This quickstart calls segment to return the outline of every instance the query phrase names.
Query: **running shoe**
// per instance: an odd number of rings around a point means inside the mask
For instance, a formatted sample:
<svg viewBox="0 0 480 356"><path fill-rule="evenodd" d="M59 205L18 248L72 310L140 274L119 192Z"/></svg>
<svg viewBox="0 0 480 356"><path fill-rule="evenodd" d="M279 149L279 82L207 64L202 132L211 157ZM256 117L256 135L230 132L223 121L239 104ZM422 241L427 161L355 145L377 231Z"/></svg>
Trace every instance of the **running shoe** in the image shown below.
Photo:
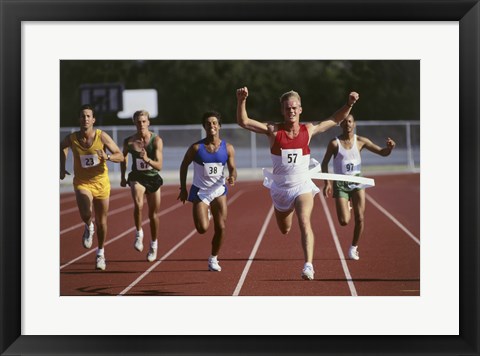
<svg viewBox="0 0 480 356"><path fill-rule="evenodd" d="M349 258L353 260L359 260L359 253L357 249L358 246L351 246L349 249L348 254Z"/></svg>
<svg viewBox="0 0 480 356"><path fill-rule="evenodd" d="M140 252L143 251L143 231L137 231L135 234L135 239L134 248L138 251Z"/></svg>
<svg viewBox="0 0 480 356"><path fill-rule="evenodd" d="M86 223L85 226L84 232L82 238L84 248L90 249L92 245L93 241L94 229L94 225L92 222L89 227Z"/></svg>
<svg viewBox="0 0 480 356"><path fill-rule="evenodd" d="M147 260L150 262L152 262L156 260L157 256L157 248L150 247L150 249L147 255Z"/></svg>
<svg viewBox="0 0 480 356"><path fill-rule="evenodd" d="M219 264L219 260L218 262L217 258L212 258L210 257L208 261L208 267L209 271L211 271L220 272L222 269L220 265Z"/></svg>
<svg viewBox="0 0 480 356"><path fill-rule="evenodd" d="M305 263L301 276L303 280L313 280L314 278L314 272L313 265Z"/></svg>
<svg viewBox="0 0 480 356"><path fill-rule="evenodd" d="M96 260L96 269L101 270L105 270L106 268L106 262L105 257L101 255L97 255Z"/></svg>

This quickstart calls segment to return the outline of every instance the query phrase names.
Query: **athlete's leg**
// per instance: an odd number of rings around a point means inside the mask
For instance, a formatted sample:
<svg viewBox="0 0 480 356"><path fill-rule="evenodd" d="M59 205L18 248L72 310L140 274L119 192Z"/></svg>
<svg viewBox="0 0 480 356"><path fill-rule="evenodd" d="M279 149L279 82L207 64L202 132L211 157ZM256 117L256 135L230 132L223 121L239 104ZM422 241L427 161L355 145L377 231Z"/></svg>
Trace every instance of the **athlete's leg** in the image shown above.
<svg viewBox="0 0 480 356"><path fill-rule="evenodd" d="M305 262L313 263L314 242L314 238L313 231L311 225L311 216L314 204L313 195L312 193L306 193L298 196L295 201L295 210L298 217L298 221L301 233L302 247L304 251Z"/></svg>
<svg viewBox="0 0 480 356"><path fill-rule="evenodd" d="M98 248L101 249L104 247L104 243L106 239L107 233L107 220L109 205L109 198L104 199L94 199L93 204L95 212L95 219L97 227Z"/></svg>
<svg viewBox="0 0 480 356"><path fill-rule="evenodd" d="M208 211L208 205L201 201L194 201L192 210L193 214L193 218L196 230L201 234L203 234L207 231L209 226Z"/></svg>
<svg viewBox="0 0 480 356"><path fill-rule="evenodd" d="M354 213L355 225L354 230L354 234L352 242L352 246L357 246L359 240L364 230L364 224L365 202L365 190L361 189L353 192L352 197L352 206Z"/></svg>
<svg viewBox="0 0 480 356"><path fill-rule="evenodd" d="M211 252L212 256L218 255L224 239L226 227L227 211L227 199L225 194L213 200L211 204L211 210L213 218L214 224L214 235L212 241L212 247Z"/></svg>
<svg viewBox="0 0 480 356"><path fill-rule="evenodd" d="M348 203L349 202L348 198L342 196L342 197L335 197L337 216L338 220L340 224L340 225L345 226L350 222L351 216L350 209Z"/></svg>
<svg viewBox="0 0 480 356"><path fill-rule="evenodd" d="M134 203L134 221L137 231L140 231L142 228L142 212L144 201L145 187L139 183L135 181L131 181L130 184L131 189L131 193Z"/></svg>
<svg viewBox="0 0 480 356"><path fill-rule="evenodd" d="M93 197L90 191L83 189L75 190L77 204L81 219L85 224L89 225L92 221L92 205Z"/></svg>
<svg viewBox="0 0 480 356"><path fill-rule="evenodd" d="M149 214L151 234L151 238L152 242L157 240L157 236L159 227L159 219L158 215L160 211L161 195L161 187L155 192L151 193L147 193L146 198L147 196L147 202L149 210Z"/></svg>
<svg viewBox="0 0 480 356"><path fill-rule="evenodd" d="M277 223L278 226L282 234L288 234L291 229L293 217L294 209L285 212L279 211L275 208L275 215Z"/></svg>

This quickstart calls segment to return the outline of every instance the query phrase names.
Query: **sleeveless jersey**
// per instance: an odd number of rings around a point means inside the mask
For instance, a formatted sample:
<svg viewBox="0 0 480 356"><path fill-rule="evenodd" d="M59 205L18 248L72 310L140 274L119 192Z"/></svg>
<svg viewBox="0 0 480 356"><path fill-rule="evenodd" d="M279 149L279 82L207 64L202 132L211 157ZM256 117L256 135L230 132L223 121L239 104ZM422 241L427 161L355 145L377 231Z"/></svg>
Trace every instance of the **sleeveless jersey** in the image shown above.
<svg viewBox="0 0 480 356"><path fill-rule="evenodd" d="M207 151L205 147L205 139L198 141L199 149L195 156L193 161L194 175L192 184L201 189L210 189L221 186L225 184L224 169L228 159L228 155L226 142L222 140L219 149L213 153Z"/></svg>
<svg viewBox="0 0 480 356"><path fill-rule="evenodd" d="M301 124L299 134L294 138L289 138L283 128L279 129L276 135L274 143L271 148L271 157L273 165L273 175L308 175L310 159L310 153L309 142L310 138L306 125Z"/></svg>
<svg viewBox="0 0 480 356"><path fill-rule="evenodd" d="M338 146L338 154L334 157L333 162L334 174L355 175L359 175L361 172L361 159L360 152L357 145L357 135L354 135L353 145L351 149L346 149L341 145L340 141L337 136L336 139Z"/></svg>
<svg viewBox="0 0 480 356"><path fill-rule="evenodd" d="M88 148L83 147L78 140L75 132L70 135L71 147L74 159L74 177L76 181L90 182L95 181L99 181L106 178L108 179L108 168L105 160L101 162L95 150L103 150L104 146L101 140L101 130L97 128L93 144Z"/></svg>
<svg viewBox="0 0 480 356"><path fill-rule="evenodd" d="M132 157L132 163L131 170L135 172L141 173L142 175L149 176L155 176L158 172L158 170L154 169L151 165L147 164L140 156L139 152L135 151L129 144L128 151ZM144 147L146 151L148 158L152 159L155 157L154 153L155 149L153 144L154 140L157 135L151 131L151 138L146 146Z"/></svg>

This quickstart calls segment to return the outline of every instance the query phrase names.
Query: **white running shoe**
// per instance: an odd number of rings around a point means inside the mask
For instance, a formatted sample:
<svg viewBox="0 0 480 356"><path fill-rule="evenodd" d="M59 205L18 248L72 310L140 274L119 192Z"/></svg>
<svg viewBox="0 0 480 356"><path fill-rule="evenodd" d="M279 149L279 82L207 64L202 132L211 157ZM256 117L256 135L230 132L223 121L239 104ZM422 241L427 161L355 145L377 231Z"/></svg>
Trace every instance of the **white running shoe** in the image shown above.
<svg viewBox="0 0 480 356"><path fill-rule="evenodd" d="M84 232L82 238L84 248L90 249L92 247L94 231L94 225L92 222L89 227L86 223L85 226Z"/></svg>
<svg viewBox="0 0 480 356"><path fill-rule="evenodd" d="M314 272L313 265L305 263L301 276L303 280L313 280L314 278Z"/></svg>
<svg viewBox="0 0 480 356"><path fill-rule="evenodd" d="M147 260L150 262L152 262L156 260L157 256L157 248L150 247L150 249L147 255Z"/></svg>
<svg viewBox="0 0 480 356"><path fill-rule="evenodd" d="M349 258L353 260L359 260L359 253L357 249L358 246L351 246L349 249L348 254Z"/></svg>
<svg viewBox="0 0 480 356"><path fill-rule="evenodd" d="M212 258L210 257L208 261L208 267L209 271L211 271L220 272L222 269L220 265L219 264L219 260L218 262L217 258Z"/></svg>
<svg viewBox="0 0 480 356"><path fill-rule="evenodd" d="M101 270L105 270L106 268L106 262L105 257L101 255L97 255L96 260L96 269Z"/></svg>
<svg viewBox="0 0 480 356"><path fill-rule="evenodd" d="M135 235L135 239L134 248L138 251L140 252L143 251L143 231L136 231Z"/></svg>

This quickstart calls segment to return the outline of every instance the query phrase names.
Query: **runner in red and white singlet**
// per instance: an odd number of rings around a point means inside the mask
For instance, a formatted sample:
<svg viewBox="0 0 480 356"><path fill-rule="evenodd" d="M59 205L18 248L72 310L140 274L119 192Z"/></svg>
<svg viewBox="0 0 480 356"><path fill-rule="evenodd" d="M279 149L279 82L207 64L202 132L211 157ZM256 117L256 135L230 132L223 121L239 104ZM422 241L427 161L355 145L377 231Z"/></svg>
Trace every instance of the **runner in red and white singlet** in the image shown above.
<svg viewBox="0 0 480 356"><path fill-rule="evenodd" d="M300 124L300 115L302 111L300 95L294 91L290 91L282 95L280 99L282 115L284 119L283 123L266 124L249 118L246 109L246 100L248 96L248 89L245 87L237 89L237 122L241 127L256 133L265 134L269 140L274 173L265 177L264 185L270 188L270 192L275 209L276 220L281 232L286 235L291 229L293 218L293 213L297 212L305 261L301 276L306 280L312 280L314 276L313 261L314 237L310 222L314 203L314 195L319 191L308 175L308 170L310 159L309 143L312 136L325 131L337 125L347 117L352 107L359 98L358 93L354 92L350 93L346 104L339 109L328 119L315 123Z"/></svg>

